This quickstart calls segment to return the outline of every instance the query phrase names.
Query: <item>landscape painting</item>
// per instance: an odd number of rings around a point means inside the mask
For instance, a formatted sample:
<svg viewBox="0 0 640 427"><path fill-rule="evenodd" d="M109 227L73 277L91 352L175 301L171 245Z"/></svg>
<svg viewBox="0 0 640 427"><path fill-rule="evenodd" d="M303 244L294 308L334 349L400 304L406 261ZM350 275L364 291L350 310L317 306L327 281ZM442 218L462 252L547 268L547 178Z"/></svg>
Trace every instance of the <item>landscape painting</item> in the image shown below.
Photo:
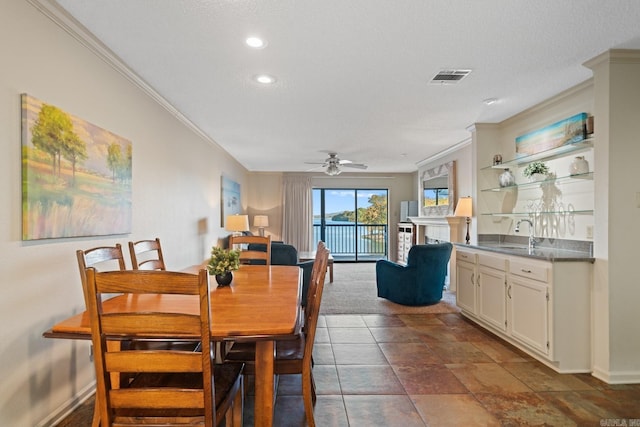
<svg viewBox="0 0 640 427"><path fill-rule="evenodd" d="M225 228L226 222L226 217L230 215L241 214L241 201L240 184L224 176L221 176L221 226Z"/></svg>
<svg viewBox="0 0 640 427"><path fill-rule="evenodd" d="M41 101L24 93L21 97L22 118L22 240L29 240L109 235L130 233L132 224L132 145L130 141L68 113L53 105Z"/></svg>
<svg viewBox="0 0 640 427"><path fill-rule="evenodd" d="M516 138L516 157L521 157L535 154L569 144L580 142L586 138L586 125L587 113L580 113L573 116Z"/></svg>

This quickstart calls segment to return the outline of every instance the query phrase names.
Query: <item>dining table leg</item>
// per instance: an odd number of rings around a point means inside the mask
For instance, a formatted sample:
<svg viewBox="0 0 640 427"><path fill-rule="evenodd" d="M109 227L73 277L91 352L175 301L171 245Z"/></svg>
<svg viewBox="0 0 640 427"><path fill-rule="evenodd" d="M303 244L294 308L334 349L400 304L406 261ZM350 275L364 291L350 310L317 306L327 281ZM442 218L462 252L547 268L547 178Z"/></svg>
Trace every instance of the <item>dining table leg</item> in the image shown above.
<svg viewBox="0 0 640 427"><path fill-rule="evenodd" d="M273 422L274 398L274 370L275 348L275 342L271 340L265 340L256 342L255 365L255 397L254 426L271 427Z"/></svg>

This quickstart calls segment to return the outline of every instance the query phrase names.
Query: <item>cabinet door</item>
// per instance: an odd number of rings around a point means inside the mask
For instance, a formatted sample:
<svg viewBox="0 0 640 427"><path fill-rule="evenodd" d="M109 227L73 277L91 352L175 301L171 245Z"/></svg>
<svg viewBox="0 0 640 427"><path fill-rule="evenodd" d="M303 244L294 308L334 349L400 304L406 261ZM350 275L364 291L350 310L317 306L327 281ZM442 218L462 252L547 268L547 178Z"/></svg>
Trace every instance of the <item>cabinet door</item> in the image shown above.
<svg viewBox="0 0 640 427"><path fill-rule="evenodd" d="M479 317L499 330L506 331L506 272L481 265L478 268L478 277L477 281L478 289L478 313Z"/></svg>
<svg viewBox="0 0 640 427"><path fill-rule="evenodd" d="M547 287L545 283L515 276L511 276L508 287L509 309L509 325L512 337L526 345L546 355L549 355L549 335Z"/></svg>
<svg viewBox="0 0 640 427"><path fill-rule="evenodd" d="M457 282L456 301L458 306L462 309L471 313L476 314L476 269L474 264L458 259L456 264Z"/></svg>

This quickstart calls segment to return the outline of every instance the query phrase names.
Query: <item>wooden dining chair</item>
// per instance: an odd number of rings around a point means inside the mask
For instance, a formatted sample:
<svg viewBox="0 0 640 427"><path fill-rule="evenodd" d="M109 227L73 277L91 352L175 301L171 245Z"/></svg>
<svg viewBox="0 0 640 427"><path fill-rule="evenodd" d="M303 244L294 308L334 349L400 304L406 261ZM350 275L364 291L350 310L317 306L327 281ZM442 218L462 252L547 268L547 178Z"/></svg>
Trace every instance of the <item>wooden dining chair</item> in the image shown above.
<svg viewBox="0 0 640 427"><path fill-rule="evenodd" d="M161 246L159 238L155 238L154 240L142 240L134 242L130 241L128 243L133 270L166 270Z"/></svg>
<svg viewBox="0 0 640 427"><path fill-rule="evenodd" d="M243 363L216 364L212 356L210 290L207 270L200 270L198 275L177 272L128 270L98 273L93 267L86 270L89 295L89 314L91 322L92 340L95 350L95 365L97 381L96 401L102 426L123 426L147 424L160 425L198 425L210 427L219 425L224 417L227 426L242 427L243 397ZM121 291L141 299L145 297L160 298L168 294L193 296L192 300L185 300L185 308L192 302L194 310L189 313L140 310L129 312L104 310L102 295ZM203 343L199 351L183 351L167 349L143 350L111 350L107 345L108 339L156 339L160 337L176 340L197 335ZM112 386L110 373L128 373L132 380L117 387Z"/></svg>
<svg viewBox="0 0 640 427"><path fill-rule="evenodd" d="M276 356L274 366L274 374L278 375L295 374L302 374L302 392L307 423L311 427L315 426L313 410L316 399L315 385L312 370L313 365L312 356L315 337L328 262L329 251L323 242L319 242L316 253L308 294L307 305L304 312L304 324L302 333L295 340L282 340L276 341ZM235 342L227 353L225 362L245 362L245 375L255 375L255 343L243 342Z"/></svg>
<svg viewBox="0 0 640 427"><path fill-rule="evenodd" d="M101 271L121 270L126 270L125 262L121 244L118 243L113 246L105 246L92 248L85 250L77 250L76 253L80 274L83 293L85 301L85 307L88 307L88 300L87 281L85 273L88 267L93 267Z"/></svg>
<svg viewBox="0 0 640 427"><path fill-rule="evenodd" d="M232 249L236 247L235 245L240 245L240 262L244 264L262 264L271 265L271 236L246 236L242 235L240 236L230 236L229 243L229 247ZM265 251L259 250L249 250L247 246L251 244L263 245L266 249Z"/></svg>

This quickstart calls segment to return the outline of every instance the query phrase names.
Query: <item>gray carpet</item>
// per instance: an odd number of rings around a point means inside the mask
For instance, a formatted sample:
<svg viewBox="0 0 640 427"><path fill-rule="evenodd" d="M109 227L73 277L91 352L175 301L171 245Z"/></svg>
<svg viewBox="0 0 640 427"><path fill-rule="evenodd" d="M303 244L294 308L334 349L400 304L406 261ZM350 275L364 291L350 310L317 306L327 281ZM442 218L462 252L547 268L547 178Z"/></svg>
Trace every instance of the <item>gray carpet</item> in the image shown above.
<svg viewBox="0 0 640 427"><path fill-rule="evenodd" d="M434 305L414 307L400 305L377 296L377 292L375 272L375 263L334 263L334 282L329 284L329 274L327 274L321 305L321 314L392 314L415 313L451 313L460 311L455 304L455 295L449 292L444 293L443 300Z"/></svg>

